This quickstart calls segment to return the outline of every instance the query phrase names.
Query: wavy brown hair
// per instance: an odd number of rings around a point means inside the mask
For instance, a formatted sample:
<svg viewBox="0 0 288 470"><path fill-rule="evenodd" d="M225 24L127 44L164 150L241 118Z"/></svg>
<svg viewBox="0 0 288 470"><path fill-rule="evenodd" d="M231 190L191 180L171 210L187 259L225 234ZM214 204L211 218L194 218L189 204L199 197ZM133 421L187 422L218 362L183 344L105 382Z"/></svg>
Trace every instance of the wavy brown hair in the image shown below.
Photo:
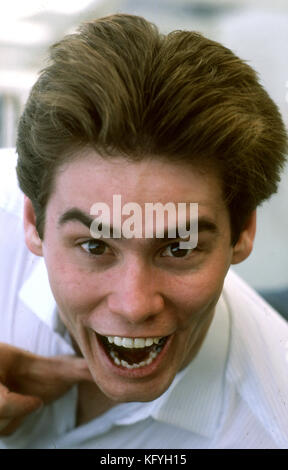
<svg viewBox="0 0 288 470"><path fill-rule="evenodd" d="M141 17L124 14L117 14L81 24L77 33L68 35L50 48L50 59L32 89L18 127L17 150L19 155L17 169L20 187L31 200L35 210L39 235L43 239L46 205L53 188L56 171L66 161L80 155L83 148L92 147L106 159L120 155L131 160L144 159L146 155L186 164L213 167L221 179L223 193L230 215L232 243L235 243L250 213L263 201L276 191L287 150L287 135L279 111L259 82L255 71L226 47L195 32L175 31L166 35L160 34L156 26Z"/></svg>

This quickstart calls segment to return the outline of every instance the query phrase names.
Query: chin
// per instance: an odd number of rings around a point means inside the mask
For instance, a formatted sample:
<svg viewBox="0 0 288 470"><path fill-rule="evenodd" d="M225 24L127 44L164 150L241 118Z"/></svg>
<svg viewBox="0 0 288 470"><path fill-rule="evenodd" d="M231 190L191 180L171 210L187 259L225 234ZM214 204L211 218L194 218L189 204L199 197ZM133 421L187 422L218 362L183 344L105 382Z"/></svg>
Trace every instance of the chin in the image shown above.
<svg viewBox="0 0 288 470"><path fill-rule="evenodd" d="M153 390L152 392L148 384L146 384L147 390L143 390L139 391L131 390L126 389L126 390L119 391L115 393L115 390L110 390L103 388L101 389L104 394L112 401L116 403L141 402L149 402L154 400L161 396L165 392L168 387L160 390Z"/></svg>

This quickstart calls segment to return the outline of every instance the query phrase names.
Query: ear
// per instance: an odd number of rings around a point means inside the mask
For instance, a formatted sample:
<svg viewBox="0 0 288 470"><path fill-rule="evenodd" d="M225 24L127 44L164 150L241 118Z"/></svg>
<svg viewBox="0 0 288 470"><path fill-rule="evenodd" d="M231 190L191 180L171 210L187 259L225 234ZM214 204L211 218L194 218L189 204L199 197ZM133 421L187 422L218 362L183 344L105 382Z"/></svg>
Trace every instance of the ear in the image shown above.
<svg viewBox="0 0 288 470"><path fill-rule="evenodd" d="M38 256L43 256L42 249L42 241L40 238L36 228L36 217L34 209L31 200L26 196L24 196L24 225L25 241L28 248L32 253Z"/></svg>
<svg viewBox="0 0 288 470"><path fill-rule="evenodd" d="M244 228L241 233L237 242L235 246L233 247L232 264L237 264L245 260L250 254L253 248L253 244L255 236L256 230L256 210L251 213L251 214Z"/></svg>

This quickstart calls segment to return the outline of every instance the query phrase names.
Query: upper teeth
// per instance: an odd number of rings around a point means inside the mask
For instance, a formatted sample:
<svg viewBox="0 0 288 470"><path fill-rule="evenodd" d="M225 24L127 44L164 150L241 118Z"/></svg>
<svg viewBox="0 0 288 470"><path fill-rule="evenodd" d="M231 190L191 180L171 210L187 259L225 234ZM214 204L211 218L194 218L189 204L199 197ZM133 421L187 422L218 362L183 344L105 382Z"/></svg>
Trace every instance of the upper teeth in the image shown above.
<svg viewBox="0 0 288 470"><path fill-rule="evenodd" d="M152 345L153 343L158 344L160 340L163 337L145 338L132 338L113 336L106 336L107 340L108 339L109 343L113 343L118 346L121 346L127 348L142 348L147 347Z"/></svg>

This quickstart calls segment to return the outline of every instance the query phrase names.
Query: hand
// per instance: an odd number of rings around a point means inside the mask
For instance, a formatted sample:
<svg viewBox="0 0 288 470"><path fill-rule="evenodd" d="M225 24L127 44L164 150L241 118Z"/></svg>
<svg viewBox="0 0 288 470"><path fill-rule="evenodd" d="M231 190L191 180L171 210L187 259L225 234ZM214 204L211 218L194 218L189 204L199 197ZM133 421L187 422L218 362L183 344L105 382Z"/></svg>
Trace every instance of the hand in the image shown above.
<svg viewBox="0 0 288 470"><path fill-rule="evenodd" d="M67 355L68 356L42 357L4 343L0 343L0 436L7 436L13 433L19 426L28 414L55 400L65 393L75 384L82 381L93 381L85 359Z"/></svg>

